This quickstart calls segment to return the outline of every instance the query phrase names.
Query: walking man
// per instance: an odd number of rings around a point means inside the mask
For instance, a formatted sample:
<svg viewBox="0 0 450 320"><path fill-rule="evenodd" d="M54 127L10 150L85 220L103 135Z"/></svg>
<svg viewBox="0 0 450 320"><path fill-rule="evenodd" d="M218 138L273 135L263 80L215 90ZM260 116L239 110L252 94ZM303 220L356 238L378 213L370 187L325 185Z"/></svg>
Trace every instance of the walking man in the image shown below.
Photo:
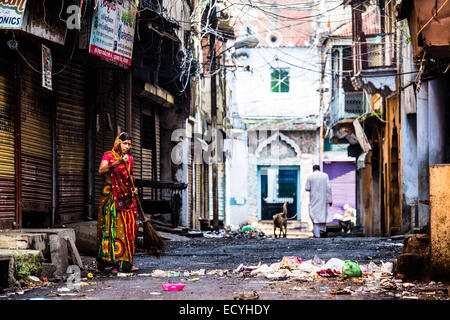
<svg viewBox="0 0 450 320"><path fill-rule="evenodd" d="M332 206L332 194L329 179L327 174L320 171L320 165L313 165L313 173L307 178L305 190L310 192L309 214L313 224L313 229L314 237L319 238L323 233L325 236L328 211L328 205Z"/></svg>

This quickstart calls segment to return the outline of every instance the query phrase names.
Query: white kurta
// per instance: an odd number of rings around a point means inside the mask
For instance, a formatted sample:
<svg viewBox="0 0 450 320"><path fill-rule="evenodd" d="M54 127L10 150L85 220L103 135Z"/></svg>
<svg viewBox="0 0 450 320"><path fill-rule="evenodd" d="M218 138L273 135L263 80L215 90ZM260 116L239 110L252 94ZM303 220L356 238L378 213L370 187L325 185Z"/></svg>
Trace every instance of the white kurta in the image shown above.
<svg viewBox="0 0 450 320"><path fill-rule="evenodd" d="M311 219L313 223L326 223L328 218L328 210L329 206L328 204L332 203L332 194L329 179L327 174L320 171L315 171L308 177L306 183L305 190L310 192L309 214Z"/></svg>

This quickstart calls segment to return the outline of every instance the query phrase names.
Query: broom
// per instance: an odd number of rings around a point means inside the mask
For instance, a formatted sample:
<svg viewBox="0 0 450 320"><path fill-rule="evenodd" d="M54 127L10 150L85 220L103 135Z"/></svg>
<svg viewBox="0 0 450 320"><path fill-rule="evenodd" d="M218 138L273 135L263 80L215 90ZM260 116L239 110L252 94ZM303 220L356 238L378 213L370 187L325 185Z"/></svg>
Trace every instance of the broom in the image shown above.
<svg viewBox="0 0 450 320"><path fill-rule="evenodd" d="M145 215L139 197L135 195L136 200L139 206L143 223L144 246L149 254L158 258L162 255L164 255L167 248L165 243L158 233L151 224L149 219ZM134 191L135 187L133 180L130 175L126 163L125 166L130 184L131 184Z"/></svg>

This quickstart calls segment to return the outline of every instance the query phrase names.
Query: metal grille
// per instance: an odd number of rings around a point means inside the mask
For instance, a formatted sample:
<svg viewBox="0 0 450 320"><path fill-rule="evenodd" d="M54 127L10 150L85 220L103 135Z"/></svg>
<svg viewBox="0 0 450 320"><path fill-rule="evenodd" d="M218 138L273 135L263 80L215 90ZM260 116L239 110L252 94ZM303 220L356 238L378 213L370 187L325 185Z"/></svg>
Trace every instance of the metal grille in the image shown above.
<svg viewBox="0 0 450 320"><path fill-rule="evenodd" d="M345 112L350 113L362 113L363 111L363 95L360 93L346 93L345 98Z"/></svg>

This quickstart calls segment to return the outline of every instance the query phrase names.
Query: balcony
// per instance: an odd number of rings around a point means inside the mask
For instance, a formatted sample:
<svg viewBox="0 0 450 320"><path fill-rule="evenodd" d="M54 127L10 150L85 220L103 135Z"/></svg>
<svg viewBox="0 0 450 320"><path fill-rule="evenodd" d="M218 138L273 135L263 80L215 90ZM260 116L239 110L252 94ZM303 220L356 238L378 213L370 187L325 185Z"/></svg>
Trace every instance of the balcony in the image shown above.
<svg viewBox="0 0 450 320"><path fill-rule="evenodd" d="M330 124L332 126L341 120L348 119L353 119L357 117L365 112L365 104L364 97L362 92L346 92L342 93L335 97L331 104Z"/></svg>

